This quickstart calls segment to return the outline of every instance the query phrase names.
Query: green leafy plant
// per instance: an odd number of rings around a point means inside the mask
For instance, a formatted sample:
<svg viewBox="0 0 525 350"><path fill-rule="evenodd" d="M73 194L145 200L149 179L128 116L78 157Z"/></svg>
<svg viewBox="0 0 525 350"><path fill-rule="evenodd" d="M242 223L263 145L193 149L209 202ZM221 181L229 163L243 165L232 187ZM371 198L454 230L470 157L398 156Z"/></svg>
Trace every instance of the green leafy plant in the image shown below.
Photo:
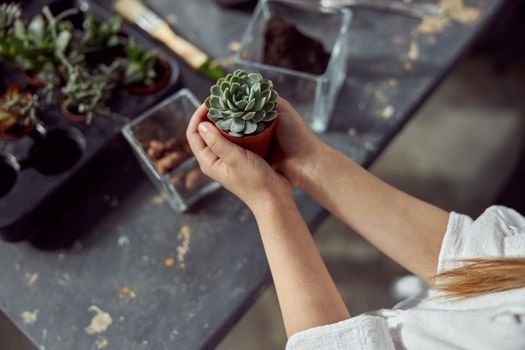
<svg viewBox="0 0 525 350"><path fill-rule="evenodd" d="M15 22L21 18L21 9L19 3L12 3L8 4L0 4L0 36L5 37L11 34L13 30Z"/></svg>
<svg viewBox="0 0 525 350"><path fill-rule="evenodd" d="M276 105L277 94L273 87L273 83L269 80L264 79L259 73L248 73L240 69L220 79L210 89L211 95L206 99L205 104L209 110L208 114L208 118L214 122L217 127L233 136L240 137L247 135L255 134L263 131L267 125L277 117Z"/></svg>
<svg viewBox="0 0 525 350"><path fill-rule="evenodd" d="M51 103L60 84L60 78L57 73L57 67L67 54L72 54L70 48L74 29L72 23L64 19L71 15L77 13L76 9L66 10L57 16L53 16L48 7L44 7L41 14L34 16L28 24L21 17L19 5L11 4L0 7L0 24L3 34L0 38L0 59L12 67L23 70L31 78L43 83L46 103Z"/></svg>
<svg viewBox="0 0 525 350"><path fill-rule="evenodd" d="M154 84L157 78L157 73L155 67L158 61L158 50L148 50L137 44L133 38L129 39L125 48L126 57L123 62L124 68L124 82L126 85L137 84L141 84L146 86L150 86Z"/></svg>
<svg viewBox="0 0 525 350"><path fill-rule="evenodd" d="M38 123L37 115L39 110L39 106L38 97L28 92L20 92L18 84L11 84L2 98L0 98L0 133L4 133L9 132L9 130L16 126L26 126Z"/></svg>
<svg viewBox="0 0 525 350"><path fill-rule="evenodd" d="M90 14L85 19L83 23L83 33L81 41L81 45L83 53L101 51L110 48L116 47L125 43L125 38L121 37L123 19L119 16L114 16L105 21L100 19L95 16Z"/></svg>
<svg viewBox="0 0 525 350"><path fill-rule="evenodd" d="M57 16L53 16L48 8L44 7L42 13L32 18L30 22L26 24L22 18L17 14L21 8L5 6L4 12L0 11L0 22L4 21L3 31L5 34L0 37L0 56L2 60L18 69L29 70L37 72L45 65L51 62L56 63L58 56L65 54L73 38L73 24L63 19L78 11L75 9L67 10Z"/></svg>
<svg viewBox="0 0 525 350"><path fill-rule="evenodd" d="M71 66L66 77L66 84L61 90L63 97L62 106L73 114L86 116L86 123L91 123L95 116L109 116L111 112L107 105L107 101L111 96L112 89L115 87L116 75L118 65L116 63L108 67L101 65L97 71L93 72L88 71L84 66L80 65Z"/></svg>

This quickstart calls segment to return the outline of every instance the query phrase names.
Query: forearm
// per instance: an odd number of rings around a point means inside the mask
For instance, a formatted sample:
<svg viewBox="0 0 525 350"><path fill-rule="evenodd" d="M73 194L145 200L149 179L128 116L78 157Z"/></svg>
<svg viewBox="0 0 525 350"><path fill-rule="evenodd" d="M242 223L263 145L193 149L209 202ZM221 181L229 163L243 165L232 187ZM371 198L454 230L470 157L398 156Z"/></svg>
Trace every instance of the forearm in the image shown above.
<svg viewBox="0 0 525 350"><path fill-rule="evenodd" d="M441 244L448 220L448 213L440 209L397 190L366 171L346 156L326 146L319 162L303 183L303 188L320 203L383 252L414 273L425 278L434 275Z"/></svg>
<svg viewBox="0 0 525 350"><path fill-rule="evenodd" d="M300 214L292 198L281 198L268 203L254 211L275 285L286 330L288 336L300 331L314 327L333 323L346 319L350 316L317 250L311 235Z"/></svg>

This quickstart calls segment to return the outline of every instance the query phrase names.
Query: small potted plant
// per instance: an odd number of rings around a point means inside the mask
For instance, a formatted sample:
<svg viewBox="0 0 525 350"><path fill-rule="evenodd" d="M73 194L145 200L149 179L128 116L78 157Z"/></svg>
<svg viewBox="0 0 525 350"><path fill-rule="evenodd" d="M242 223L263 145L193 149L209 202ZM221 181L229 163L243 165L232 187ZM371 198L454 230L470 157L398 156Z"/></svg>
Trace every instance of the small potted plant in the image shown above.
<svg viewBox="0 0 525 350"><path fill-rule="evenodd" d="M67 10L55 17L50 12L48 8L44 7L43 14L37 14L27 25L20 16L20 6L12 4L0 7L0 25L1 29L0 44L0 58L7 64L20 69L22 80L29 86L38 88L51 85L56 86L60 79L56 67L59 54L65 54L73 38L73 26L71 22L62 20L78 11L74 9Z"/></svg>
<svg viewBox="0 0 525 350"><path fill-rule="evenodd" d="M62 112L66 118L78 122L85 122L89 125L96 116L109 116L111 112L107 105L107 101L110 99L112 90L115 86L115 72L118 65L114 64L110 67L104 66L100 66L98 71L94 72L89 72L86 68L81 65L70 66L68 69L65 86L61 90L61 95L60 99Z"/></svg>
<svg viewBox="0 0 525 350"><path fill-rule="evenodd" d="M277 93L273 88L273 82L265 79L258 73L248 73L240 69L220 79L210 89L211 95L206 99L205 104L208 109L208 117L227 139L263 157L267 156L271 143L273 130L277 116Z"/></svg>
<svg viewBox="0 0 525 350"><path fill-rule="evenodd" d="M151 94L157 92L167 84L171 76L171 68L168 61L156 50L147 50L136 43L133 39L129 39L125 49L126 57L123 62L124 70L124 83L129 86L131 92L137 94Z"/></svg>
<svg viewBox="0 0 525 350"><path fill-rule="evenodd" d="M38 122L38 118L37 116L39 109L38 97L28 92L21 92L17 83L10 85L4 95L0 99L0 138L19 138L29 134L35 127Z"/></svg>
<svg viewBox="0 0 525 350"><path fill-rule="evenodd" d="M114 16L105 21L100 19L90 13L85 19L83 23L83 33L80 42L81 52L86 56L86 60L96 64L101 63L109 64L117 56L124 54L123 48L127 40L127 36L122 29L123 19L119 16Z"/></svg>

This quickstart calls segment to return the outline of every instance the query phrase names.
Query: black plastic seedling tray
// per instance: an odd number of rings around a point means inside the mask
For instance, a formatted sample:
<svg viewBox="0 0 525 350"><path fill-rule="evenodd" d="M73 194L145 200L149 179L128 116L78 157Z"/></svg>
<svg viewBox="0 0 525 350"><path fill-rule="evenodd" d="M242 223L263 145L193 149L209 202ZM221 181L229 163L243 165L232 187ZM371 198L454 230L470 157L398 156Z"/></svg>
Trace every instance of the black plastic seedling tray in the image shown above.
<svg viewBox="0 0 525 350"><path fill-rule="evenodd" d="M64 118L59 106L43 110L39 116L44 121L45 132L39 133L37 129L31 135L18 139L0 139L0 234L3 239L9 241L18 241L26 239L33 235L48 218L61 214L54 212L53 201L62 186L70 180L113 139L119 134L121 127L127 122L137 117L143 112L173 93L179 88L180 71L176 62L167 51L159 47L169 61L172 73L169 83L158 92L148 95L138 95L130 93L124 86L116 89L109 105L115 115L110 118L98 117L89 125ZM40 12L41 8L46 5L62 9L77 7L83 13L90 12L101 18L107 18L113 14L107 7L111 4L101 5L91 1L82 1L83 7L73 0L49 1L21 1L24 16L28 17ZM19 72L0 64L0 90L2 94L11 82L18 82L23 89L30 89L23 85ZM124 31L142 45L148 48L160 46L138 28L125 24ZM93 179L93 181L103 181L103 179Z"/></svg>

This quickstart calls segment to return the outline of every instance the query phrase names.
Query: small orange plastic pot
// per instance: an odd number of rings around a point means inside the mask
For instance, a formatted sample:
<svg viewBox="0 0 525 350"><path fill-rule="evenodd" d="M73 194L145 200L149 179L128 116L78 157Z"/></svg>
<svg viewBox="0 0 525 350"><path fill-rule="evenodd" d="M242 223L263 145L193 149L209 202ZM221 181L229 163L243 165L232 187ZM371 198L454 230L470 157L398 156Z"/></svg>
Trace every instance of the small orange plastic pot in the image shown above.
<svg viewBox="0 0 525 350"><path fill-rule="evenodd" d="M270 125L262 132L258 134L251 136L235 137L223 131L218 128L219 131L230 141L246 149L255 153L264 159L268 155L272 141L273 137L273 130L275 125L276 119L274 119Z"/></svg>
<svg viewBox="0 0 525 350"><path fill-rule="evenodd" d="M16 139L21 138L28 135L35 129L36 125L35 124L31 124L26 126L25 126L18 129L17 131L13 132L0 132L0 139Z"/></svg>

